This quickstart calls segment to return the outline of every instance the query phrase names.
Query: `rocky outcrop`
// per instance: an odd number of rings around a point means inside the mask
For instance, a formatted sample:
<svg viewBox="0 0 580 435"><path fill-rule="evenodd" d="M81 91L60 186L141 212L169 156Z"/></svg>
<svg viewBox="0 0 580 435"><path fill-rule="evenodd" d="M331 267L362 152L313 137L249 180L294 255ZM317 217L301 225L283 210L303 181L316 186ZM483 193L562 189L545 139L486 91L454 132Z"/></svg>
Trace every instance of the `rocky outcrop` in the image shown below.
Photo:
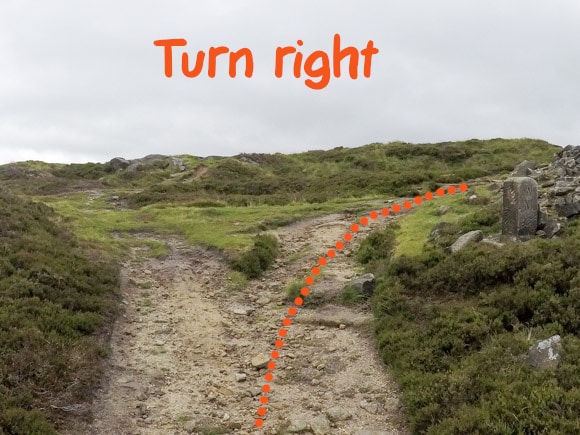
<svg viewBox="0 0 580 435"><path fill-rule="evenodd" d="M157 154L152 154L142 158L130 160L120 157L116 157L109 161L109 164L114 171L125 171L129 173L132 173L144 171L151 169L164 169L170 167L177 168L181 173L185 170L186 166L182 159L174 156L168 156Z"/></svg>
<svg viewBox="0 0 580 435"><path fill-rule="evenodd" d="M109 164L112 168L113 170L117 171L122 170L126 168L131 165L131 161L125 159L121 157L116 157L111 160L110 160Z"/></svg>
<svg viewBox="0 0 580 435"><path fill-rule="evenodd" d="M520 237L531 232L533 219L530 207L526 207L522 198L516 200L514 190L520 189L523 185L513 185L520 180L531 180L522 182L530 186L535 182L537 186L537 211L535 235L548 238L553 237L566 225L568 219L580 216L580 146L573 146L569 145L561 150L550 164L539 166L532 162L524 161L518 165L511 174L513 178L508 178L503 184L495 182L492 190L503 189L504 193L502 219L502 233L507 236L514 237ZM517 216L521 216L522 207L527 208L526 221L530 224L517 223ZM527 198L528 206L534 200Z"/></svg>

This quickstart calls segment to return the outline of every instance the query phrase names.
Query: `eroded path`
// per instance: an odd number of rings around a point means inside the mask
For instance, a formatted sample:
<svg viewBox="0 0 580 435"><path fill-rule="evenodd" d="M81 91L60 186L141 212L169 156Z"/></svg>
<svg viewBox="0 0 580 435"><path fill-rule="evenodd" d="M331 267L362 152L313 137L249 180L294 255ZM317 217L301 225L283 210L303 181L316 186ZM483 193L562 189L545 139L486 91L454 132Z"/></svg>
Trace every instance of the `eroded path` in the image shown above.
<svg viewBox="0 0 580 435"><path fill-rule="evenodd" d="M114 327L108 376L95 404L95 420L86 434L199 434L222 433L245 434L309 433L322 434L406 434L396 389L376 351L370 331L371 313L363 307L354 309L328 303L355 274L352 256L340 254L324 268L324 276L312 288L312 296L327 302L317 306L301 308L288 332L275 373L265 425L259 431L254 426L265 370L258 357L271 352L288 305L284 300L286 284L305 277L310 268L347 230L353 218L340 214L302 221L276 231L281 243L281 255L273 270L260 280L251 282L244 291L232 291L228 285L226 261L217 253L190 246L178 240L168 240L171 254L164 260L147 258L144 252L135 251L123 266L123 294L125 311Z"/></svg>

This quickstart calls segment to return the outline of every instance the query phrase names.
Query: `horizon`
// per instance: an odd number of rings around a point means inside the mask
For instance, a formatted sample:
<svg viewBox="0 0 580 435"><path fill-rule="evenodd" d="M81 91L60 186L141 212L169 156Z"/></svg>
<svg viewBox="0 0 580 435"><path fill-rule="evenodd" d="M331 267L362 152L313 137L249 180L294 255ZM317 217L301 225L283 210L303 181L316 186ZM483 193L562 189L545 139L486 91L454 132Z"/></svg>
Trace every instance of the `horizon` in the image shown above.
<svg viewBox="0 0 580 435"><path fill-rule="evenodd" d="M37 162L49 164L63 165L80 164L105 164L116 158L120 158L132 161L142 159L154 155L159 155L165 157L173 157L188 156L200 159L217 158L233 158L237 156L248 154L259 154L272 155L276 154L289 155L293 155L316 151L329 151L333 149L355 149L374 144L378 144L387 145L401 143L412 145L438 145L448 143L465 142L473 140L481 141L502 140L535 140L547 142L548 144L562 148L569 146L577 146L579 145L569 144L565 145L555 144L540 138L524 137L515 137L511 138L501 137L496 137L483 139L471 137L467 139L431 142L409 142L398 140L386 142L372 142L354 146L340 146L324 149L318 148L314 148L296 152L267 152L263 151L257 152L253 152L241 151L235 154L227 155L221 155L209 154L204 156L185 153L173 154L150 153L137 157L130 158L126 156L118 155L99 161L72 161L68 162L56 161L49 161L36 159L32 159L13 161L3 161L0 156L0 166L31 162Z"/></svg>

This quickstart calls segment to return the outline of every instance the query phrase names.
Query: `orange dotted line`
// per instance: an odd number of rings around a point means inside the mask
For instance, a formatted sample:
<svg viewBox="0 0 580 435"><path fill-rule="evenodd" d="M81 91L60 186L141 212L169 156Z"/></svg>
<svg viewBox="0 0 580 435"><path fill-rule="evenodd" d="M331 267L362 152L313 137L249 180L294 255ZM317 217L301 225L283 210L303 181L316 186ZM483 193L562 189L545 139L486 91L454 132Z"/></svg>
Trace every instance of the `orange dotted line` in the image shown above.
<svg viewBox="0 0 580 435"><path fill-rule="evenodd" d="M327 266L328 260L336 257L338 251L344 250L345 244L341 239L334 244L336 249L331 249L327 251L327 258L321 257L317 260L318 265L311 268L311 274L305 278L306 286L302 287L300 291L301 296L295 297L294 302L295 306L289 307L287 313L289 315L282 320L283 328L278 329L278 334L279 338L275 341L275 347L280 350L284 345L283 338L287 337L288 328L292 323L291 317L297 316L297 307L301 307L304 302L304 297L308 296L310 292L308 286L312 286L315 281L315 277L321 273L321 267ZM267 410L265 406L269 403L268 393L272 392L270 384L274 378L273 372L276 368L276 361L280 356L279 350L273 350L271 353L271 359L267 366L268 371L264 376L265 383L262 387L263 394L259 399L261 406L256 410L259 417L255 421L255 427L262 427L264 423L263 417L267 414ZM391 210L388 208L383 208L379 211L371 211L368 217L364 216L359 219L359 223L353 223L350 227L350 232L346 232L342 238L346 242L352 241L353 235L360 231L360 226L365 226L369 224L369 220L374 220L378 219L379 215L388 216L392 213L399 213L402 209L400 205L394 204ZM408 200L404 201L402 207L407 210L411 209L414 205L418 205L422 204L424 200L428 201L432 200L435 196L440 197L447 193L451 195L455 194L459 188L459 192L465 192L468 188L467 184L461 183L458 189L454 186L449 186L446 193L441 187L434 192L429 192L425 193L424 197L416 196L412 201Z"/></svg>

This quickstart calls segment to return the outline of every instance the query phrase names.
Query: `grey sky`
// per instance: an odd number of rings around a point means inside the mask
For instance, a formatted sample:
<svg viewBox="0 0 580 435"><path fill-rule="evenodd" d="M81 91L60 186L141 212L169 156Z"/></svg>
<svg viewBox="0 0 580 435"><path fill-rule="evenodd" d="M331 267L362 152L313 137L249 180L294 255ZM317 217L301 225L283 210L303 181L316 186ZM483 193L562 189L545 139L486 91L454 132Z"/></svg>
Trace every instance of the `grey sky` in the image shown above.
<svg viewBox="0 0 580 435"><path fill-rule="evenodd" d="M298 0L280 3L269 0L123 1L1 0L0 11L0 163L32 159L59 162L106 161L116 156L135 158L150 154L232 155L242 152L294 152L387 141L430 142L475 138L514 137L542 138L558 145L578 144L580 135L580 3L576 0L392 0L347 2ZM291 58L285 61L284 78L274 77L275 47L295 44L301 38L304 57L317 49L332 54L332 41L335 33L341 34L342 44L363 49L371 39L380 52L373 57L371 78L363 78L361 64L357 81L349 79L345 62L340 79L332 77L325 90L312 90L292 74ZM207 78L207 65L201 77L183 78L179 61L182 48L174 49L174 77L164 77L163 48L152 45L155 39L186 38L191 56L212 46L227 45L232 51L247 46L254 55L255 68L253 78L244 78L242 64L237 78L228 77L226 58L218 59L217 78Z"/></svg>

